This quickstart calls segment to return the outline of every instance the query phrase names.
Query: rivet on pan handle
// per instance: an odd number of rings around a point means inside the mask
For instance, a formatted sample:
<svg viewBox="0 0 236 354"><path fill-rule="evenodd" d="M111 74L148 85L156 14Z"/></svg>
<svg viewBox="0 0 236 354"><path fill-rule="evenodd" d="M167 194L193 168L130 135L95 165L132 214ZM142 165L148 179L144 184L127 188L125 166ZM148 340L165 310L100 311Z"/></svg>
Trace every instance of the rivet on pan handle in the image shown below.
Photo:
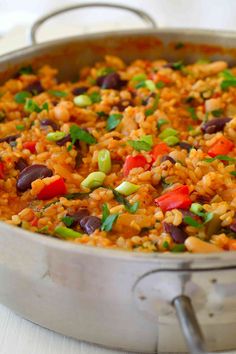
<svg viewBox="0 0 236 354"><path fill-rule="evenodd" d="M208 352L206 348L205 340L203 335L199 324L193 307L190 298L184 295L180 295L174 299L172 303L175 308L177 316L189 350L189 353L194 354L215 354L212 352ZM218 352L217 350L217 354L225 354L230 353L234 354L236 350L230 351Z"/></svg>
<svg viewBox="0 0 236 354"><path fill-rule="evenodd" d="M37 44L36 35L39 28L42 24L51 18L63 13L74 10L79 9L91 7L106 7L111 8L120 9L131 12L132 13L136 15L149 25L154 28L157 28L157 25L155 21L150 15L143 11L142 10L131 7L124 5L113 4L96 2L97 3L74 5L67 7L62 8L52 12L38 19L33 25L30 32L30 36L32 44Z"/></svg>

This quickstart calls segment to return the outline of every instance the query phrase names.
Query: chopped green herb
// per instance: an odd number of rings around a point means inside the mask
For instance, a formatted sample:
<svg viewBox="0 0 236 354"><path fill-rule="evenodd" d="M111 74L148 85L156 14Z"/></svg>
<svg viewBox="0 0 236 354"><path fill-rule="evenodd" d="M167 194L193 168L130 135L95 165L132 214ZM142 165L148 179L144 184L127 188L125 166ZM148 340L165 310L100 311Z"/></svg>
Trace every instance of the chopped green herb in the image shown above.
<svg viewBox="0 0 236 354"><path fill-rule="evenodd" d="M114 113L115 114L111 114L108 119L107 122L106 126L106 130L109 131L114 130L120 123L123 116L122 114Z"/></svg>
<svg viewBox="0 0 236 354"><path fill-rule="evenodd" d="M14 97L15 102L21 104L25 104L27 98L28 98L32 96L30 92L24 91L20 91L22 92L18 92Z"/></svg>
<svg viewBox="0 0 236 354"><path fill-rule="evenodd" d="M100 103L101 101L101 96L99 92L92 92L89 96L91 101L93 102L91 103Z"/></svg>
<svg viewBox="0 0 236 354"><path fill-rule="evenodd" d="M236 176L236 171L231 171L230 174L234 176Z"/></svg>
<svg viewBox="0 0 236 354"><path fill-rule="evenodd" d="M81 200L86 199L88 198L90 193L86 193L76 192L74 193L70 193L63 196L65 198L69 200L79 199Z"/></svg>
<svg viewBox="0 0 236 354"><path fill-rule="evenodd" d="M134 76L131 80L132 81L136 81L137 82L141 81L145 81L147 78L146 74L142 73L140 74L138 74Z"/></svg>
<svg viewBox="0 0 236 354"><path fill-rule="evenodd" d="M184 244L177 244L172 248L171 252L175 253L184 252L186 249Z"/></svg>
<svg viewBox="0 0 236 354"><path fill-rule="evenodd" d="M205 224L212 220L214 216L214 214L210 212L205 212L207 213L204 213L203 217L204 221L204 225Z"/></svg>
<svg viewBox="0 0 236 354"><path fill-rule="evenodd" d="M175 136L178 135L178 131L172 128L168 128L164 129L161 133L160 135L159 133L159 138L163 140L164 139L171 136Z"/></svg>
<svg viewBox="0 0 236 354"><path fill-rule="evenodd" d="M110 213L107 203L104 203L102 206L102 216L101 223L103 224L107 218L110 214Z"/></svg>
<svg viewBox="0 0 236 354"><path fill-rule="evenodd" d="M163 118L160 118L157 122L157 127L160 131L161 126L169 123L169 121Z"/></svg>
<svg viewBox="0 0 236 354"><path fill-rule="evenodd" d="M117 212L116 214L112 214L107 217L102 224L101 229L103 231L111 231L113 226L117 220L117 219L119 215Z"/></svg>
<svg viewBox="0 0 236 354"><path fill-rule="evenodd" d="M180 142L178 141L180 141L178 137L174 136L169 136L164 139L162 140L169 146L174 146Z"/></svg>
<svg viewBox="0 0 236 354"><path fill-rule="evenodd" d="M176 50L180 49L184 47L184 43L180 42L176 44L175 47Z"/></svg>
<svg viewBox="0 0 236 354"><path fill-rule="evenodd" d="M164 87L165 85L166 84L162 81L158 81L156 84L156 88L160 89Z"/></svg>
<svg viewBox="0 0 236 354"><path fill-rule="evenodd" d="M183 219L184 222L189 225L197 228L202 227L202 225L200 223L190 216L185 216Z"/></svg>
<svg viewBox="0 0 236 354"><path fill-rule="evenodd" d="M46 101L40 108L37 103L31 99L27 99L24 106L24 110L29 113L35 112L38 113L42 112L43 110L47 110L48 112L48 104Z"/></svg>
<svg viewBox="0 0 236 354"><path fill-rule="evenodd" d="M146 151L150 151L152 149L152 145L151 145L148 143L144 141L140 140L129 140L127 141L129 145L133 147L136 151L142 151L142 150Z"/></svg>
<svg viewBox="0 0 236 354"><path fill-rule="evenodd" d="M155 92L156 88L156 87L155 83L151 80L146 80L145 83L145 87L149 89L151 92Z"/></svg>
<svg viewBox="0 0 236 354"><path fill-rule="evenodd" d="M169 243L166 241L164 241L162 245L163 248L168 249L169 249Z"/></svg>
<svg viewBox="0 0 236 354"><path fill-rule="evenodd" d="M87 130L82 129L76 125L72 125L70 128L70 134L72 141L72 145L74 145L75 144L77 140L82 141L88 144L92 144L96 143L96 140L93 135L92 135L86 131Z"/></svg>
<svg viewBox="0 0 236 354"><path fill-rule="evenodd" d="M177 61L179 62L172 63L172 68L175 70L182 70L184 66L182 61Z"/></svg>
<svg viewBox="0 0 236 354"><path fill-rule="evenodd" d="M28 66L24 67L23 67L17 72L21 75L29 75L33 74L33 70L31 65Z"/></svg>
<svg viewBox="0 0 236 354"><path fill-rule="evenodd" d="M124 205L126 210L131 213L135 213L138 210L139 206L139 202L135 202L134 204L129 203L129 202L125 197L115 190L113 190L113 194L117 202L118 202Z"/></svg>
<svg viewBox="0 0 236 354"><path fill-rule="evenodd" d="M148 109L145 111L145 115L146 117L152 115L154 113L158 106L159 99L159 95L156 95L155 99L154 100L152 108Z"/></svg>
<svg viewBox="0 0 236 354"><path fill-rule="evenodd" d="M196 114L195 109L194 107L188 107L187 110L190 114L192 119L196 121L197 119L198 121L198 118Z"/></svg>
<svg viewBox="0 0 236 354"><path fill-rule="evenodd" d="M100 111L95 113L101 118L106 118L107 116L107 114L105 113L106 112Z"/></svg>
<svg viewBox="0 0 236 354"><path fill-rule="evenodd" d="M209 163L214 161L217 160L225 161L234 162L236 161L236 159L228 156L226 155L218 155L212 158L206 158L202 161L208 162L209 162Z"/></svg>
<svg viewBox="0 0 236 354"><path fill-rule="evenodd" d="M223 109L219 109L211 111L211 114L215 117L221 117L223 113Z"/></svg>
<svg viewBox="0 0 236 354"><path fill-rule="evenodd" d="M58 90L49 90L48 92L49 94L54 96L57 97L65 97L69 94L67 92Z"/></svg>
<svg viewBox="0 0 236 354"><path fill-rule="evenodd" d="M16 129L19 131L23 131L25 128L26 127L22 124L18 124L20 125L16 125Z"/></svg>
<svg viewBox="0 0 236 354"><path fill-rule="evenodd" d="M235 87L236 85L236 77L228 70L224 70L220 75L222 76L224 80L221 83L221 88L222 90L226 90L230 87Z"/></svg>
<svg viewBox="0 0 236 354"><path fill-rule="evenodd" d="M81 185L83 188L94 189L98 187L102 186L102 185L104 181L106 176L104 172L96 171L91 173L81 182Z"/></svg>
<svg viewBox="0 0 236 354"><path fill-rule="evenodd" d="M98 77L101 76L105 76L114 72L115 72L115 69L111 67L105 67L103 68L102 68L97 71L97 75Z"/></svg>
<svg viewBox="0 0 236 354"><path fill-rule="evenodd" d="M68 227L69 227L73 224L74 220L74 219L73 217L65 216L61 218L61 221Z"/></svg>
<svg viewBox="0 0 236 354"><path fill-rule="evenodd" d="M144 81L140 81L140 83L139 81L137 85L136 83L135 89L143 88L146 87L146 82Z"/></svg>

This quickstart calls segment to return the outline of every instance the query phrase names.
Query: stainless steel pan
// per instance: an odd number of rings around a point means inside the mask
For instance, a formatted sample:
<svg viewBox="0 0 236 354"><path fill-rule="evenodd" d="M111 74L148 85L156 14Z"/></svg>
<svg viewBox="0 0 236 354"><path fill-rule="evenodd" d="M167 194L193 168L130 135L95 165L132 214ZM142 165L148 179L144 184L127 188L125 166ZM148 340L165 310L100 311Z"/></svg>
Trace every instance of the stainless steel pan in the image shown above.
<svg viewBox="0 0 236 354"><path fill-rule="evenodd" d="M187 341L189 351L196 354L206 353L205 342L209 350L228 350L236 347L236 254L232 252L206 255L176 254L140 254L95 248L77 245L33 233L1 223L0 228L0 301L20 315L40 325L69 336L109 347L144 353L182 352L186 350L181 328ZM126 62L138 58L151 58L164 57L170 60L182 59L187 62L206 57L213 59L221 58L235 64L236 56L236 37L234 33L185 30L150 29L142 30L104 33L74 37L31 46L0 57L0 82L6 80L20 67L29 63L36 67L46 63L56 66L60 71L60 79L71 79L77 74L80 67L94 63L108 53L121 56ZM37 22L33 29L32 38L35 41L35 32L40 24L53 14ZM136 9L136 13L147 21L149 17ZM198 320L205 335L204 341L198 322ZM180 41L184 46L177 45Z"/></svg>

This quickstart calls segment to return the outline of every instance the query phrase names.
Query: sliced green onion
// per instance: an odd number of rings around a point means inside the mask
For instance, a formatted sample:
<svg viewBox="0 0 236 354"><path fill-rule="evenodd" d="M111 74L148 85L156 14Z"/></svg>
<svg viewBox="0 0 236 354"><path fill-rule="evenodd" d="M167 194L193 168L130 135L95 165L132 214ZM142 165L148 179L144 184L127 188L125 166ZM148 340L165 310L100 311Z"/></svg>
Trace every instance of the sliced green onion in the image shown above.
<svg viewBox="0 0 236 354"><path fill-rule="evenodd" d="M117 219L119 215L117 212L116 214L112 214L107 217L102 224L101 229L103 231L111 231L113 226Z"/></svg>
<svg viewBox="0 0 236 354"><path fill-rule="evenodd" d="M189 135L194 136L192 137L197 136L201 134L201 130L198 126L196 129L192 129L189 131Z"/></svg>
<svg viewBox="0 0 236 354"><path fill-rule="evenodd" d="M118 202L124 205L126 210L130 213L136 213L139 207L139 202L135 202L134 204L129 203L129 201L123 196L118 192L115 190L113 190L113 194L117 202Z"/></svg>
<svg viewBox="0 0 236 354"><path fill-rule="evenodd" d="M176 129L170 128L165 128L167 129L163 130L161 134L159 134L159 138L162 139L164 139L171 136L175 136L178 135L178 131L174 130Z"/></svg>
<svg viewBox="0 0 236 354"><path fill-rule="evenodd" d="M74 104L77 106L82 107L86 107L91 105L92 103L92 101L89 96L85 95L80 95L75 97L74 98Z"/></svg>
<svg viewBox="0 0 236 354"><path fill-rule="evenodd" d="M127 141L129 145L133 147L136 151L140 151L139 152L143 150L146 151L150 151L152 147L150 144L144 141L140 140L129 140Z"/></svg>
<svg viewBox="0 0 236 354"><path fill-rule="evenodd" d="M74 220L74 218L69 216L65 216L61 218L61 221L68 227L69 227L73 224Z"/></svg>
<svg viewBox="0 0 236 354"><path fill-rule="evenodd" d="M120 185L115 188L116 191L123 195L128 196L132 194L137 191L140 187L141 186L125 181L120 184Z"/></svg>
<svg viewBox="0 0 236 354"><path fill-rule="evenodd" d="M107 203L104 203L102 206L102 216L101 223L103 224L104 222L110 214L110 213Z"/></svg>
<svg viewBox="0 0 236 354"><path fill-rule="evenodd" d="M169 146L174 146L178 144L180 140L179 139L178 137L174 136L170 136L162 140Z"/></svg>
<svg viewBox="0 0 236 354"><path fill-rule="evenodd" d="M142 73L140 74L138 74L134 76L131 80L132 81L136 81L137 82L146 80L147 77L146 74Z"/></svg>
<svg viewBox="0 0 236 354"><path fill-rule="evenodd" d="M152 92L154 92L156 89L155 83L151 80L146 80L145 83L146 88L147 88Z"/></svg>
<svg viewBox="0 0 236 354"><path fill-rule="evenodd" d="M66 133L64 132L58 131L56 132L52 132L48 133L46 137L48 141L49 141L53 142L58 141L62 139L66 136Z"/></svg>
<svg viewBox="0 0 236 354"><path fill-rule="evenodd" d="M190 114L192 119L196 121L197 119L198 121L198 118L196 114L195 109L194 107L188 107L187 110Z"/></svg>
<svg viewBox="0 0 236 354"><path fill-rule="evenodd" d="M74 239L78 238L82 236L82 234L71 229L66 227L61 226L57 226L55 229L55 234L63 238L70 238Z"/></svg>
<svg viewBox="0 0 236 354"><path fill-rule="evenodd" d="M85 188L93 189L98 187L102 186L102 185L104 181L106 176L104 172L92 172L81 182L81 186Z"/></svg>
<svg viewBox="0 0 236 354"><path fill-rule="evenodd" d="M201 204L197 203L192 203L190 209L191 212L199 216L202 216L204 212L202 212L203 208Z"/></svg>
<svg viewBox="0 0 236 354"><path fill-rule="evenodd" d="M105 149L99 151L98 156L98 163L99 171L106 173L106 174L110 172L111 168L111 158L109 150Z"/></svg>
<svg viewBox="0 0 236 354"><path fill-rule="evenodd" d="M200 228L198 227L202 227L202 224L201 224L193 218L190 216L185 216L183 219L184 222L189 225L193 227Z"/></svg>
<svg viewBox="0 0 236 354"><path fill-rule="evenodd" d="M231 162L235 162L236 160L235 158L230 157L226 155L218 155L212 158L206 158L202 161L208 162L212 162L216 160L227 161Z"/></svg>

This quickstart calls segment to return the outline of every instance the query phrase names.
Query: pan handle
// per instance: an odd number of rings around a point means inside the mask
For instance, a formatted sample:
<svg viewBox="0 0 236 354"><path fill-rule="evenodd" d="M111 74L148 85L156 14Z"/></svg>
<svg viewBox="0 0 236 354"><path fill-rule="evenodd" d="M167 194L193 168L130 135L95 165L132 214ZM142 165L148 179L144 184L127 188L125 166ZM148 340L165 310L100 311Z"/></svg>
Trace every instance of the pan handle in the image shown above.
<svg viewBox="0 0 236 354"><path fill-rule="evenodd" d="M180 295L173 300L172 304L175 308L177 316L189 350L189 353L194 354L214 354L214 352L208 352L206 348L205 340L203 335L195 313L192 303L189 297L184 295ZM225 354L230 353L234 354L235 350L230 351L217 352L217 354Z"/></svg>
<svg viewBox="0 0 236 354"><path fill-rule="evenodd" d="M36 38L37 32L39 28L43 23L56 16L63 13L74 10L79 9L91 7L105 7L125 10L130 12L136 15L153 28L157 28L157 25L155 21L150 15L143 11L142 10L131 7L124 5L113 4L98 2L94 2L96 3L82 4L78 5L74 5L67 7L62 8L52 12L40 18L35 22L31 28L30 35L30 37L32 44L37 44L37 40Z"/></svg>

